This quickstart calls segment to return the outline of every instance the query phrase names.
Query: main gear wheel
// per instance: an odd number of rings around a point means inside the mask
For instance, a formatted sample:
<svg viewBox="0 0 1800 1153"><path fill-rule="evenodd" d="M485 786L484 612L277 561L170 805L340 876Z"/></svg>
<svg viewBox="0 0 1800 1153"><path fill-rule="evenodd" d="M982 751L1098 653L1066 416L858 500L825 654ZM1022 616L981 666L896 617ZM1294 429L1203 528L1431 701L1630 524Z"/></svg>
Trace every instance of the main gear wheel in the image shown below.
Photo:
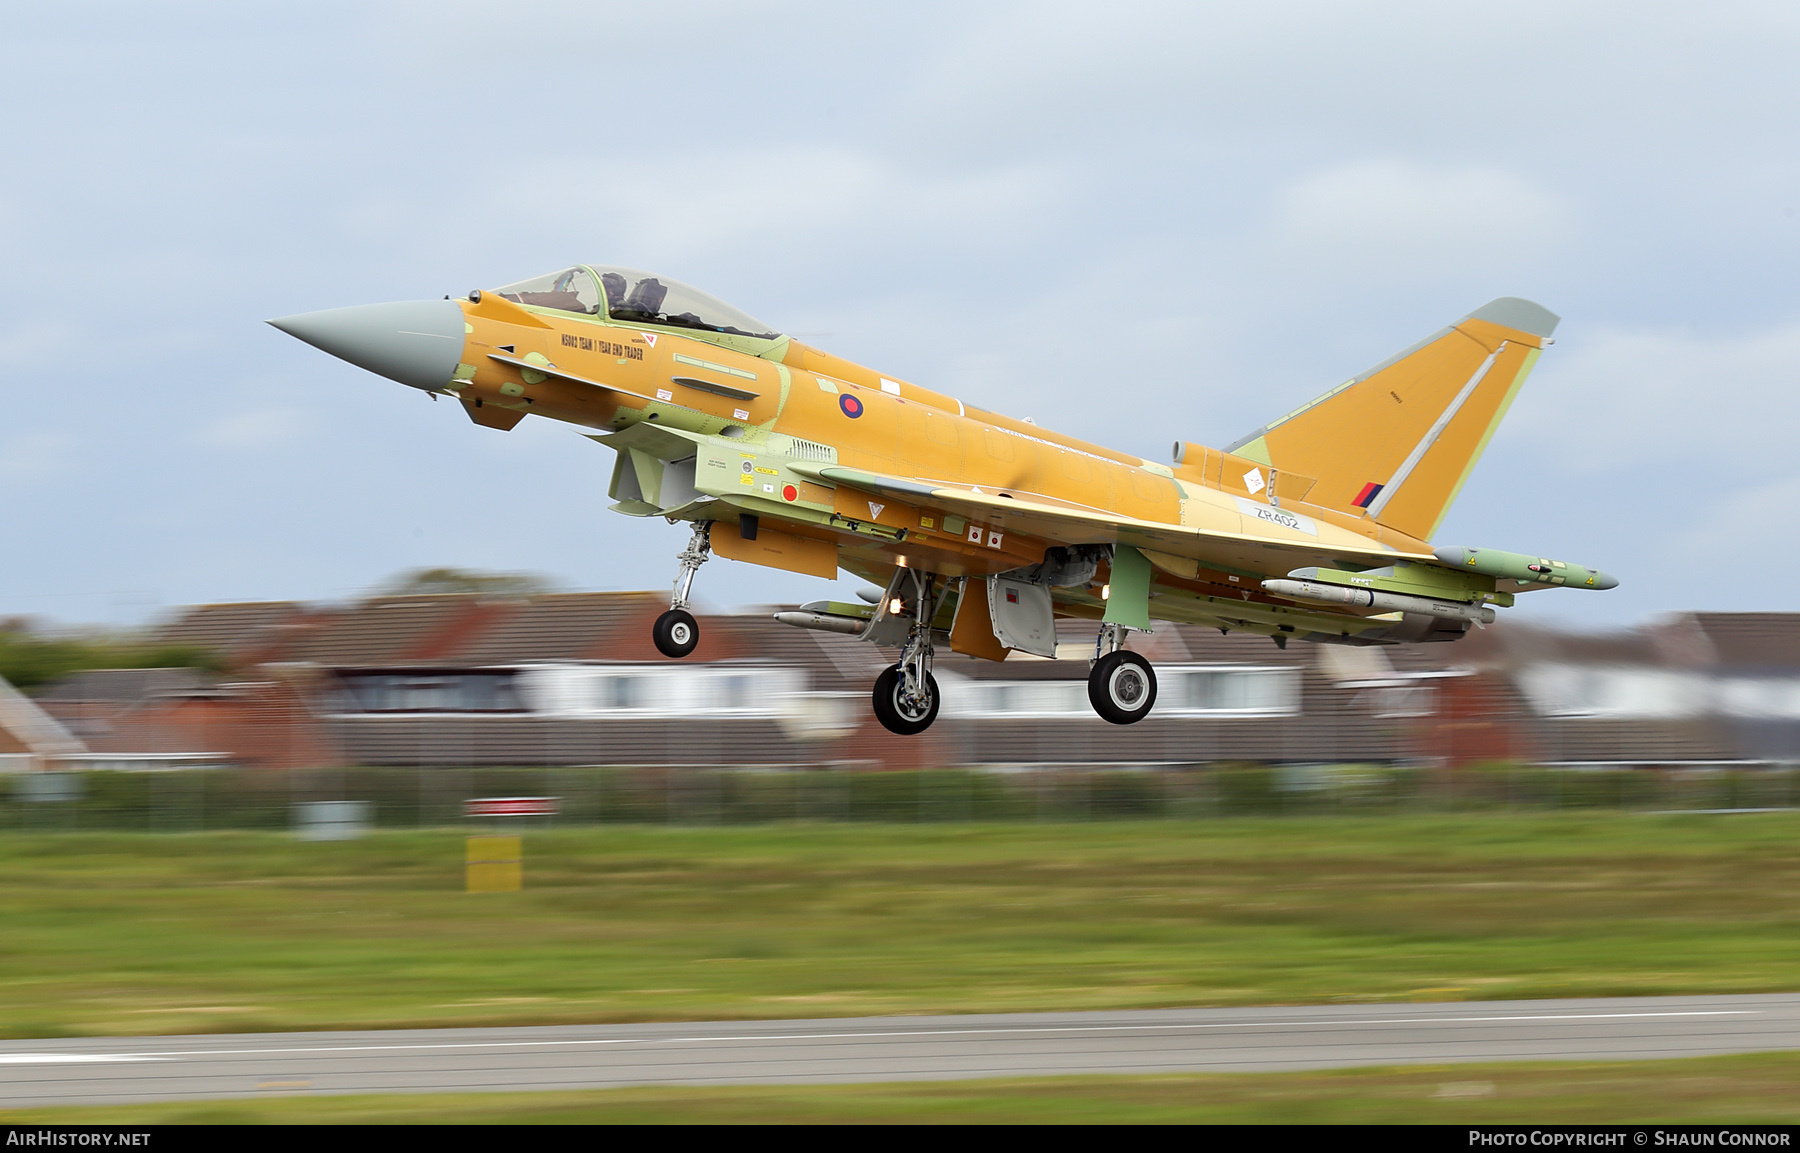
<svg viewBox="0 0 1800 1153"><path fill-rule="evenodd" d="M1153 668L1141 655L1125 650L1119 650L1103 656L1094 663L1088 678L1088 691L1091 704L1097 714L1106 721L1121 725L1134 723L1149 715L1157 696L1157 685Z"/></svg>

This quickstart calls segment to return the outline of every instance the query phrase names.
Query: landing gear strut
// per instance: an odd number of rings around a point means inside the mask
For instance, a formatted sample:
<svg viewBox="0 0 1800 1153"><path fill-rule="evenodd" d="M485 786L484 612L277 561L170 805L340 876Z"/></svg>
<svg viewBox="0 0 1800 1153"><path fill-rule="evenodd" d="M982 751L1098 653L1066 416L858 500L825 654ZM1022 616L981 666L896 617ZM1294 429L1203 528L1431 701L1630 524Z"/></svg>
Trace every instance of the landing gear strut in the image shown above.
<svg viewBox="0 0 1800 1153"><path fill-rule="evenodd" d="M1103 625L1096 642L1096 651L1088 679L1088 692L1091 704L1097 714L1106 721L1121 725L1134 723L1149 715L1157 696L1157 685L1153 668L1144 658L1123 648L1124 626L1108 623Z"/></svg>
<svg viewBox="0 0 1800 1153"><path fill-rule="evenodd" d="M937 716L941 699L938 686L931 671L933 652L931 625L937 606L933 591L933 575L915 570L902 570L913 586L914 622L898 663L883 672L876 680L872 695L873 710L879 722L890 731L900 735L915 735L928 729ZM900 579L890 586L888 595L891 599L907 581Z"/></svg>
<svg viewBox="0 0 1800 1153"><path fill-rule="evenodd" d="M658 650L670 658L683 658L693 652L698 642L699 632L697 621L686 608L692 584L699 567L710 558L710 521L701 521L694 524L692 538L684 551L678 555L680 570L674 585L670 610L660 615L653 627L653 640Z"/></svg>

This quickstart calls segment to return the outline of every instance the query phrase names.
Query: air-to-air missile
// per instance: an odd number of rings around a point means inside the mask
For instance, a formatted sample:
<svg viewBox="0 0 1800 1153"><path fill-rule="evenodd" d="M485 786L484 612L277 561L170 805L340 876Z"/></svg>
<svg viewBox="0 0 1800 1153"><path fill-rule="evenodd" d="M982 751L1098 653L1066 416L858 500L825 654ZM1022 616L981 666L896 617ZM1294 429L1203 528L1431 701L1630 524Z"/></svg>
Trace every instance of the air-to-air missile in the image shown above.
<svg viewBox="0 0 1800 1153"><path fill-rule="evenodd" d="M1321 583L1309 580L1274 579L1260 582L1263 588L1274 595L1316 602L1370 608L1378 612L1422 613L1447 619L1477 622L1486 625L1497 619L1494 609L1480 605L1471 605L1411 595L1377 591L1373 589Z"/></svg>

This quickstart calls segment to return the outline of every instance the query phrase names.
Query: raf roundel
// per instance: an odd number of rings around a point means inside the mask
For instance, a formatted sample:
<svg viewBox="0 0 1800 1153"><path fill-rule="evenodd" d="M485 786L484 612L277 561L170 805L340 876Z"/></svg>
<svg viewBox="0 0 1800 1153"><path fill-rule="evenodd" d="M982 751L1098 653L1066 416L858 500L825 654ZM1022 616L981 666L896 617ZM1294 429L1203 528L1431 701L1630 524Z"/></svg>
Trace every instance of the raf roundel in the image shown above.
<svg viewBox="0 0 1800 1153"><path fill-rule="evenodd" d="M864 411L864 406L858 397L848 392L840 394L839 407L846 416L853 419L860 418Z"/></svg>

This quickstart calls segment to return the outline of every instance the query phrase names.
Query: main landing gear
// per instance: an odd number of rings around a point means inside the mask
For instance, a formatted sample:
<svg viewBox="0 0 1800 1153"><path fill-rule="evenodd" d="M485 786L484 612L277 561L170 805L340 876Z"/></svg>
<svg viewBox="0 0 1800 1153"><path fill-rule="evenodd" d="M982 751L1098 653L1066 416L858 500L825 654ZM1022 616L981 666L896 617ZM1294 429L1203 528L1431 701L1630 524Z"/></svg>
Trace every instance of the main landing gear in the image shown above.
<svg viewBox="0 0 1800 1153"><path fill-rule="evenodd" d="M1117 624L1103 624L1097 639L1095 655L1088 678L1088 693L1091 705L1102 719L1118 725L1132 724L1149 715L1157 696L1157 684L1152 666L1140 655L1123 649L1124 627Z"/></svg>
<svg viewBox="0 0 1800 1153"><path fill-rule="evenodd" d="M710 558L710 521L701 521L694 524L692 538L684 551L678 555L680 570L674 585L670 610L660 615L653 626L653 639L658 651L672 658L684 658L694 651L699 639L698 623L686 607L694 578L700 566Z"/></svg>
<svg viewBox="0 0 1800 1153"><path fill-rule="evenodd" d="M932 673L933 646L930 625L939 604L933 574L904 569L898 571L883 597L877 618L870 628L894 628L881 643L892 643L905 616L911 616L909 634L898 663L879 674L872 692L873 711L883 727L899 735L915 735L929 728L938 714L941 699L938 685ZM1151 664L1142 656L1123 648L1128 626L1111 622L1101 625L1087 682L1090 703L1100 718L1117 725L1134 724L1151 714L1157 695L1157 680Z"/></svg>
<svg viewBox="0 0 1800 1153"><path fill-rule="evenodd" d="M904 608L906 600L912 601L913 623L899 662L881 673L874 685L872 696L873 710L879 722L890 731L900 735L915 735L929 728L938 714L941 696L931 669L933 653L931 624L937 608L933 575L903 568L887 592L884 608L889 608L898 599ZM907 583L911 585L912 597L904 596Z"/></svg>

